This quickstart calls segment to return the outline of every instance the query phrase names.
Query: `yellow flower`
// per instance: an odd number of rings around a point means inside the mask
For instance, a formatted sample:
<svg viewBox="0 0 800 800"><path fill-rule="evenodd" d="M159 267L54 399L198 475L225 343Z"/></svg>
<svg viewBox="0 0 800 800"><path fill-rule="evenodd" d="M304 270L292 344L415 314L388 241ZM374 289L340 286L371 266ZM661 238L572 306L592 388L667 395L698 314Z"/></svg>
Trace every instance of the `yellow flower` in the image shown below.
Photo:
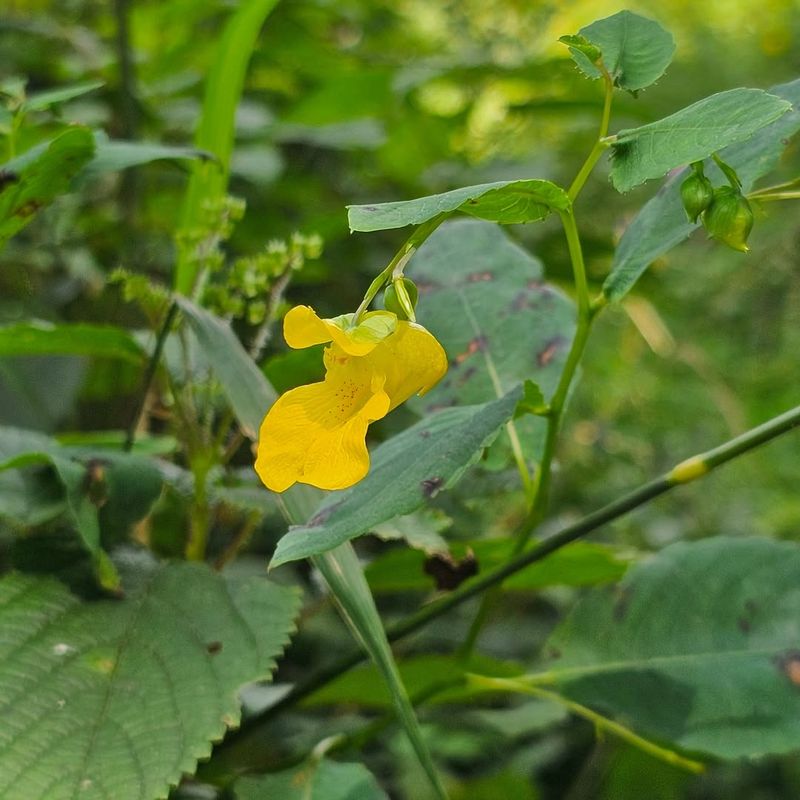
<svg viewBox="0 0 800 800"><path fill-rule="evenodd" d="M273 491L282 492L298 481L329 490L347 488L362 479L369 470L369 455L365 440L368 424L385 416L415 393L423 394L435 385L447 370L447 360L443 348L427 330L418 324L399 320L391 312L377 311L364 314L357 326L351 327L352 315L323 320L308 306L298 306L288 312L284 321L284 337L291 347L299 349L331 341L324 354L326 373L324 381L293 389L282 395L270 409L261 426L255 468L264 484Z"/></svg>

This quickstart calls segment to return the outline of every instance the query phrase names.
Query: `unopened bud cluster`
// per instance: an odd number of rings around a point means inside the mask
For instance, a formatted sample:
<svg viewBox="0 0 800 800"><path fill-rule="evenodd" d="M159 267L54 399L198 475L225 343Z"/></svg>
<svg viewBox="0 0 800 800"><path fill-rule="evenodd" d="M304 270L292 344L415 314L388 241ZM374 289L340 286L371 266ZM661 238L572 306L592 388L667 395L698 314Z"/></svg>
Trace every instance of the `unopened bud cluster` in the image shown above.
<svg viewBox="0 0 800 800"><path fill-rule="evenodd" d="M731 184L714 188L710 180L705 176L702 162L692 163L692 172L683 182L680 188L682 203L690 221L695 222L700 218L710 237L738 251L748 252L747 241L753 226L754 218L750 203L741 191L741 184L735 172L727 165L717 160Z"/></svg>

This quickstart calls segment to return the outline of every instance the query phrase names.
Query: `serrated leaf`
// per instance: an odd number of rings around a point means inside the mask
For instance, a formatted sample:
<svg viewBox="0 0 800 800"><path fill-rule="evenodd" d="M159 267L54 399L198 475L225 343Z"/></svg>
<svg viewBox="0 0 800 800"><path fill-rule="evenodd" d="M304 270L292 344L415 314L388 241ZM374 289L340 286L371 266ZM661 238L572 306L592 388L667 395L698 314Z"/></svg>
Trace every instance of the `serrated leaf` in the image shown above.
<svg viewBox="0 0 800 800"><path fill-rule="evenodd" d="M604 294L612 301L618 301L628 293L642 274L653 261L684 240L699 226L688 221L680 199L680 185L686 175L684 170L670 179L643 208L627 228L615 252L612 267L603 287ZM736 170L743 183L744 190L748 191L757 180L774 169L790 138L800 130L800 79L770 88L769 92L792 103L794 107L790 111L759 131L746 141L726 147L719 155ZM713 177L716 166L708 165L708 173Z"/></svg>
<svg viewBox="0 0 800 800"><path fill-rule="evenodd" d="M482 405L448 409L432 415L379 446L373 453L370 471L366 478L347 490L329 493L307 525L292 528L279 542L270 567L324 552L367 532L376 525L397 516L412 513L440 491L453 486L511 416L521 395L519 388L499 399Z"/></svg>
<svg viewBox="0 0 800 800"><path fill-rule="evenodd" d="M235 800L266 800L272 798L283 800L388 800L386 793L380 788L372 774L362 764L337 762L327 759L308 761L288 770L264 776L240 778L235 785Z"/></svg>
<svg viewBox="0 0 800 800"><path fill-rule="evenodd" d="M176 301L184 314L207 360L218 379L244 433L254 441L265 414L276 398L276 394L261 371L247 353L227 323L197 305L187 298L177 296Z"/></svg>
<svg viewBox="0 0 800 800"><path fill-rule="evenodd" d="M646 88L655 82L664 72L671 61L675 51L675 43L672 35L657 22L628 11L622 11L607 18L596 21L580 29L579 34L586 41L600 50L603 64L613 80L615 86L633 92ZM603 75L591 58L586 45L572 37L561 37L561 41L568 45L573 58L580 69L588 78L598 78Z"/></svg>
<svg viewBox="0 0 800 800"><path fill-rule="evenodd" d="M502 181L460 188L452 191L411 200L369 205L348 205L348 218L351 231L365 232L398 228L423 223L441 214L450 214L459 211L480 218L505 224L530 222L543 219L553 211L564 210L570 208L570 201L563 189L548 181L535 179L531 180Z"/></svg>
<svg viewBox="0 0 800 800"><path fill-rule="evenodd" d="M726 146L746 139L790 110L791 104L762 90L739 88L712 95L665 118L638 128L620 131L613 142L612 183L618 191L624 192L652 178L661 178L671 169L704 159Z"/></svg>
<svg viewBox="0 0 800 800"><path fill-rule="evenodd" d="M498 226L471 220L458 220L446 223L431 236L405 271L417 284L420 293L416 318L434 334L446 350L451 366L442 381L422 398L413 398L408 405L422 415L447 406L478 404L501 395L528 379L536 380L545 398L549 398L556 387L573 336L575 315L573 304L557 289L544 281L542 262L518 246ZM529 417L515 422L528 455L535 458L545 428L539 420ZM505 453L496 457L510 458L510 451L504 443Z"/></svg>
<svg viewBox="0 0 800 800"><path fill-rule="evenodd" d="M687 749L729 758L783 753L800 748L800 632L797 622L800 611L800 546L761 538L716 537L692 543L677 543L630 571L617 590L584 597L548 641L553 653L559 653L547 670L548 681L575 701L621 717L639 731Z"/></svg>
<svg viewBox="0 0 800 800"><path fill-rule="evenodd" d="M92 157L94 150L94 142L91 132L87 128L75 126L70 128L49 142L39 145L19 157L0 166L0 248L12 236L31 221L35 213L58 196L67 192L72 179Z"/></svg>
<svg viewBox="0 0 800 800"><path fill-rule="evenodd" d="M10 325L0 326L0 356L59 355L78 355L82 356L116 358L135 363L141 363L145 355L143 349L129 333L123 329L109 325L79 324L56 324L40 321L30 321Z"/></svg>
<svg viewBox="0 0 800 800"><path fill-rule="evenodd" d="M198 759L208 756L211 745L240 720L238 689L247 682L268 678L291 632L298 604L296 593L259 578L234 582L223 579L204 566L183 563L157 568L128 599L82 604L57 581L13 574L0 580L0 680L0 795L6 800L148 800L165 797L184 772L192 772Z"/></svg>

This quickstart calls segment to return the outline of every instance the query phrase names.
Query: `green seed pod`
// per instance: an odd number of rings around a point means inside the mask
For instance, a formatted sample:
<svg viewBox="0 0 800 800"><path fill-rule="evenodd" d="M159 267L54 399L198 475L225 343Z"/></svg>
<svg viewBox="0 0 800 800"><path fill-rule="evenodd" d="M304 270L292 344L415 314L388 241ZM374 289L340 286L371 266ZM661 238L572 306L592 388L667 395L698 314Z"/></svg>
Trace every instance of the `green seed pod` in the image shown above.
<svg viewBox="0 0 800 800"><path fill-rule="evenodd" d="M398 319L405 320L414 320L414 310L416 306L418 297L418 291L416 285L408 278L404 277L395 281L386 288L384 295L384 305L387 310L397 315Z"/></svg>
<svg viewBox="0 0 800 800"><path fill-rule="evenodd" d="M684 208L691 222L695 223L701 213L705 211L711 204L714 194L713 186L708 178L697 172L693 172L681 183L680 192Z"/></svg>
<svg viewBox="0 0 800 800"><path fill-rule="evenodd" d="M743 252L748 252L747 241L753 225L754 217L750 204L738 191L729 186L723 186L715 190L712 202L708 208L703 214L703 222L710 236L736 250Z"/></svg>

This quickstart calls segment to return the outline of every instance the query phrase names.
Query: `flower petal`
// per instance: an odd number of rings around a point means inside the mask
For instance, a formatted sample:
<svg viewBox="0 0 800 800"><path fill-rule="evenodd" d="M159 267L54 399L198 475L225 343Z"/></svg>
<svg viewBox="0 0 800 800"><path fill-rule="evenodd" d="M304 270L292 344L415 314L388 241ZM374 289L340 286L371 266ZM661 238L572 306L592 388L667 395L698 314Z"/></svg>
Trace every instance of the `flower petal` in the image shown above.
<svg viewBox="0 0 800 800"><path fill-rule="evenodd" d="M323 343L329 342L333 338L328 325L308 306L297 306L290 309L285 316L283 325L284 337L288 345L295 349L300 349Z"/></svg>
<svg viewBox="0 0 800 800"><path fill-rule="evenodd" d="M375 371L384 373L386 377L384 389L391 399L390 409L395 408L414 394L423 394L432 388L446 373L448 366L447 356L441 345L432 334L423 327L415 323L399 321L395 335L387 339L368 357Z"/></svg>
<svg viewBox="0 0 800 800"><path fill-rule="evenodd" d="M362 479L369 469L369 455L365 442L367 428L370 422L385 416L389 409L389 398L383 390L383 375L374 375L362 359L350 358L330 368L324 382L299 387L286 393L273 405L262 424L259 438L256 470L267 487L276 492L284 491L297 481L330 490L345 488Z"/></svg>
<svg viewBox="0 0 800 800"><path fill-rule="evenodd" d="M347 353L354 356L362 356L368 354L382 341L394 333L397 323L397 317L390 312L382 311L369 312L363 315L358 325L351 328L353 314L348 314L329 319L322 319L309 306L296 306L287 313L284 319L284 337L289 346L296 349L306 348L317 344L333 341Z"/></svg>

